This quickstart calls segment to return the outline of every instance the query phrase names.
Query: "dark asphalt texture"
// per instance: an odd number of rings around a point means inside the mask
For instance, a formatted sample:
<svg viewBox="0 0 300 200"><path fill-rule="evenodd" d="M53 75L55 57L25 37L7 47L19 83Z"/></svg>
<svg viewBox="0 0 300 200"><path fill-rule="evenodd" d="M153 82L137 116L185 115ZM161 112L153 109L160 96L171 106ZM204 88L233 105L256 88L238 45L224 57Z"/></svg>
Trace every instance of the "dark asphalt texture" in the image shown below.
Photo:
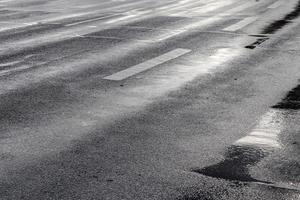
<svg viewBox="0 0 300 200"><path fill-rule="evenodd" d="M296 200L300 199L300 136L299 85L300 41L299 0L292 0L283 2L272 0L249 1L243 0L166 0L162 1L146 0L74 1L64 0L0 0L0 199L57 200L79 199L86 200L128 200ZM142 67L154 66L118 81L105 79L111 75L134 66ZM183 55L172 57L168 53L178 49L187 51ZM167 53L170 57L166 62L158 64Z"/></svg>

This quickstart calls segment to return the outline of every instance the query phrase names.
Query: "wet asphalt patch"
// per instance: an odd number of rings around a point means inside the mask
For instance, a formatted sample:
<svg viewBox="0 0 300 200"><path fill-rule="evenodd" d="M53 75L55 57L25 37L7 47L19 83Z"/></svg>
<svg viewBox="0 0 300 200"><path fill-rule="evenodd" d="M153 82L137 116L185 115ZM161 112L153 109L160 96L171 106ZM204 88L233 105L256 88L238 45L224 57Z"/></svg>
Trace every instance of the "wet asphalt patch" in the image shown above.
<svg viewBox="0 0 300 200"><path fill-rule="evenodd" d="M292 22L295 19L300 16L300 0L296 6L295 6L294 10L286 15L282 19L275 21L265 28L263 29L262 34L273 34L277 31L281 29L285 26ZM257 37L261 37L251 44L246 46L245 47L245 48L250 49L254 49L269 39L270 38L263 35L251 35L249 36Z"/></svg>
<svg viewBox="0 0 300 200"><path fill-rule="evenodd" d="M300 85L298 85L298 86L294 88L289 92L288 93L284 99L280 102L272 107L272 108L281 109L298 110L300 109Z"/></svg>
<svg viewBox="0 0 300 200"><path fill-rule="evenodd" d="M203 175L227 180L231 181L244 182L253 182L269 184L271 183L269 182L252 178L249 172L249 167L253 166L259 162L263 158L269 154L258 148L243 146L232 145L227 149L224 160L214 165L209 166L201 169L196 169L192 170L192 171Z"/></svg>
<svg viewBox="0 0 300 200"><path fill-rule="evenodd" d="M260 148L254 145L231 145L226 151L224 160L216 164L199 169L194 169L191 171L207 176L227 180L233 182L242 183L240 182L248 183L252 182L254 183L266 185L273 187L299 191L299 188L292 188L284 186L277 185L271 182L266 181L262 180L258 180L252 177L249 171L250 168L253 167L263 159L272 153L272 150L268 149ZM290 91L282 101L271 107L274 109L289 109L296 110L300 109L300 85L299 85Z"/></svg>
<svg viewBox="0 0 300 200"><path fill-rule="evenodd" d="M285 26L292 22L292 20L293 20L300 16L300 0L297 5L295 7L293 11L289 13L283 18L279 20L275 21L268 26L263 30L263 34L272 34L281 29Z"/></svg>

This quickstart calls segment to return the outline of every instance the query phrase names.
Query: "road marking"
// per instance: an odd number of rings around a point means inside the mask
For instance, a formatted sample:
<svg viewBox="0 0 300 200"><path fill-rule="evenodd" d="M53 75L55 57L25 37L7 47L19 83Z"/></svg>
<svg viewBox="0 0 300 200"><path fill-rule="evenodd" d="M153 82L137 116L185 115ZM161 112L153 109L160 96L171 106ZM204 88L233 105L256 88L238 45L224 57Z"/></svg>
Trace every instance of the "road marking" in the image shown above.
<svg viewBox="0 0 300 200"><path fill-rule="evenodd" d="M114 6L110 8L107 8L98 10L89 11L80 13L76 13L72 12L65 15L62 15L54 16L51 18L44 19L38 20L31 22L26 23L22 23L22 25L20 25L12 27L5 27L1 29L0 28L0 32L5 31L22 28L27 28L25 27L41 24L46 24L59 21L61 20L65 20L77 17L85 16L93 14L97 14L101 12L108 11L108 10L111 11L112 9L118 11L115 9L124 9L128 7L136 5L142 4L145 2L132 2L132 3L117 5L119 6ZM8 0L10 1L12 0Z"/></svg>
<svg viewBox="0 0 300 200"><path fill-rule="evenodd" d="M115 19L105 22L107 24L111 24L122 21L136 17L138 16L136 15L127 15L129 16L125 16Z"/></svg>
<svg viewBox="0 0 300 200"><path fill-rule="evenodd" d="M100 20L105 19L116 16L118 16L121 14L113 14L115 15L104 16L96 18L86 20L72 23L64 25L67 27L72 26L73 26L85 23L96 21Z"/></svg>
<svg viewBox="0 0 300 200"><path fill-rule="evenodd" d="M284 1L280 0L272 4L267 8L272 9L273 9L277 8L284 3L282 2Z"/></svg>
<svg viewBox="0 0 300 200"><path fill-rule="evenodd" d="M257 20L257 17L247 17L249 18L244 18L246 19L242 20L239 22L228 27L223 29L225 31L236 31L243 28Z"/></svg>
<svg viewBox="0 0 300 200"><path fill-rule="evenodd" d="M48 34L47 37L45 35L41 35L40 37L31 38L25 41L21 40L22 41L17 42L20 47L25 48L24 46L28 46L32 47L32 42L36 43L36 45L44 44L45 40L49 41L50 40L53 42L57 41L61 41L65 39L71 39L69 38L79 37L76 35L85 35L89 33L91 33L95 31L95 27L89 27L87 26L86 28L78 30L67 30L62 33L56 33ZM176 31L175 34L173 30L171 33L173 33L168 36L169 35L163 35L163 37L158 37L158 39L156 40L152 40L155 42L170 38L170 35L173 37L177 35L179 35L197 28L203 26L209 25L209 23L212 23L219 20L218 18L214 17L203 20L200 20L186 26L182 27L180 31ZM138 13L134 15L125 16L120 18L114 19L103 23L109 24L114 23L120 21L128 20L133 18L137 18L142 14L146 14L144 13ZM47 22L44 20L42 21L38 21L41 22ZM13 45L14 46L16 46L15 41ZM3 31L0 28L0 32ZM7 45L11 45L9 42ZM1 50L0 53L2 53ZM148 12L150 11L145 11ZM39 22L34 22L37 23Z"/></svg>
<svg viewBox="0 0 300 200"><path fill-rule="evenodd" d="M94 14L99 12L97 11L90 11L92 12L87 12L71 14L64 15L51 18L45 20L45 19L40 20L33 22L22 23L17 25L18 26L9 27L5 27L1 29L0 28L0 32L4 31L13 30L11 29L25 28L27 27L36 25L41 24L47 24L51 23L52 24L57 21L62 20L72 19L72 18L84 16ZM61 23L57 23L55 24L59 24Z"/></svg>
<svg viewBox="0 0 300 200"><path fill-rule="evenodd" d="M254 3L250 2L249 3L243 4L234 8L231 9L221 14L218 15L231 15L233 13L237 13L246 9L255 5Z"/></svg>
<svg viewBox="0 0 300 200"><path fill-rule="evenodd" d="M204 26L222 19L222 16L227 15L231 15L235 13L243 10L254 5L253 3L248 3L244 4L229 10L224 13L218 14L214 16L207 18L198 22L193 23L186 26L177 31L172 31L160 37L157 41L161 41L186 32L191 30L192 29L202 26Z"/></svg>
<svg viewBox="0 0 300 200"><path fill-rule="evenodd" d="M227 2L223 2L222 4L218 3L213 3L205 5L201 4L200 6L193 6L193 8L189 9L189 8L182 10L184 11L177 12L173 14L170 15L173 16L181 16L192 17L203 14L211 12L225 6L232 4L233 3L229 1Z"/></svg>
<svg viewBox="0 0 300 200"><path fill-rule="evenodd" d="M183 5L181 4L183 3L175 3L177 4L170 3L164 6L162 6L158 8L157 8L154 10L161 11L168 11L166 12L177 10L184 9L188 9L189 7L193 7L199 5L199 3L199 2L194 2L190 3L187 3ZM204 3L200 3L202 6L203 4Z"/></svg>
<svg viewBox="0 0 300 200"><path fill-rule="evenodd" d="M14 65L19 64L24 61L20 60L16 60L18 61L15 61L3 63L0 64L0 69L2 67L6 67Z"/></svg>
<svg viewBox="0 0 300 200"><path fill-rule="evenodd" d="M15 68L5 70L1 70L0 73L0 77L8 75L15 72L19 72L24 70L29 69L35 66L29 65L25 65ZM41 63L39 64L43 64L45 63Z"/></svg>
<svg viewBox="0 0 300 200"><path fill-rule="evenodd" d="M132 12L132 14L126 16L122 16L122 17L110 20L104 23L108 24L111 24L119 22L133 18L139 17L139 16L150 13L152 11L138 11L136 12Z"/></svg>
<svg viewBox="0 0 300 200"><path fill-rule="evenodd" d="M153 39L153 41L160 42L167 39L177 36L192 30L202 26L205 26L217 21L221 19L220 17L211 17L207 18L191 24L189 24L185 26L180 29L176 30L170 30L166 32L166 33L159 36L159 38L155 39Z"/></svg>
<svg viewBox="0 0 300 200"><path fill-rule="evenodd" d="M179 48L174 50L157 57L140 64L134 66L124 70L116 73L109 76L104 77L104 79L108 80L112 80L117 81L125 79L134 75L142 72L152 68L156 66L164 63L171 60L181 56L190 52L192 50Z"/></svg>
<svg viewBox="0 0 300 200"><path fill-rule="evenodd" d="M200 10L199 8L195 8L191 10L185 11L186 13L193 12L197 14L203 14L214 11L218 9L232 4L233 2L228 1L226 2L221 2L223 3L217 2L215 2L211 4L205 5L207 6L200 7Z"/></svg>
<svg viewBox="0 0 300 200"><path fill-rule="evenodd" d="M272 109L265 114L264 114L259 123L257 127L251 131L249 135L242 138L238 140L233 144L238 145L254 146L262 148L280 148L281 146L278 140L278 137L282 130L282 111Z"/></svg>
<svg viewBox="0 0 300 200"><path fill-rule="evenodd" d="M95 7L99 7L101 4L93 4L91 5L81 5L71 6L74 8L84 9L89 8ZM103 3L103 4L107 4L107 2Z"/></svg>

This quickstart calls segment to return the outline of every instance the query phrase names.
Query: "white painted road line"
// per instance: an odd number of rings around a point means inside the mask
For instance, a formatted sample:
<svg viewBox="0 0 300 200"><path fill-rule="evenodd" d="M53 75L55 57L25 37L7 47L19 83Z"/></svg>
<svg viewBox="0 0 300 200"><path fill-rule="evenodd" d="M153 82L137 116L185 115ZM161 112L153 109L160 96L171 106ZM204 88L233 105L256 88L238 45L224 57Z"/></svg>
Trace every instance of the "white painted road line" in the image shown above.
<svg viewBox="0 0 300 200"><path fill-rule="evenodd" d="M241 21L228 27L222 30L227 31L236 31L243 28L257 20L257 17L248 17Z"/></svg>
<svg viewBox="0 0 300 200"><path fill-rule="evenodd" d="M237 13L246 9L255 5L255 3L251 2L243 4L239 6L238 6L226 11L225 13L219 14L220 15L230 15L234 13Z"/></svg>
<svg viewBox="0 0 300 200"><path fill-rule="evenodd" d="M258 147L263 149L268 148L280 148L281 146L278 139L280 132L281 134L282 128L282 111L272 109L266 113L261 119L260 122L257 127L250 132L247 136L242 138L238 140L234 143L235 145L244 146L244 145L249 146L253 146Z"/></svg>
<svg viewBox="0 0 300 200"><path fill-rule="evenodd" d="M134 66L124 70L111 75L103 78L107 80L112 80L117 81L125 79L134 75L142 72L152 68L156 66L164 63L171 60L181 56L190 52L192 51L188 49L183 49L179 48L152 59L140 64Z"/></svg>
<svg viewBox="0 0 300 200"><path fill-rule="evenodd" d="M135 6L145 3L142 1L140 2L135 2L124 4L117 5L110 8L99 9L80 13L73 13L75 12L68 13L64 15L58 15L54 16L51 18L34 20L34 21L26 23L22 23L22 25L20 25L12 27L8 27L0 28L0 32L5 31L22 28L27 28L25 27L41 24L56 23L56 22L60 24L59 21L62 20L73 19L71 18L86 16L94 14L96 14L107 11L111 12L112 10L119 11L116 9L124 9L131 6ZM13 1L11 0L5 0L8 1ZM97 7L99 6L94 6ZM1 0L0 2L1 4Z"/></svg>
<svg viewBox="0 0 300 200"><path fill-rule="evenodd" d="M132 12L130 15L130 11L129 13L128 11L129 15L127 15L114 19L108 21L104 23L108 24L112 24L118 22L119 22L130 19L139 17L139 16L150 13L152 11L134 11L136 12Z"/></svg>
<svg viewBox="0 0 300 200"><path fill-rule="evenodd" d="M5 67L6 67L18 64L24 62L22 60L19 60L15 61L3 63L0 63L0 68Z"/></svg>
<svg viewBox="0 0 300 200"><path fill-rule="evenodd" d="M22 23L12 27L5 27L0 29L0 32L5 31L22 28L24 28L35 25L42 24L61 24L57 22L61 20L73 19L72 18L85 16L98 13L99 11L97 10L95 11L71 14L62 15L51 18L34 21L35 22ZM2 21L1 23L3 23ZM56 22L58 23L55 23Z"/></svg>
<svg viewBox="0 0 300 200"><path fill-rule="evenodd" d="M280 0L272 4L267 8L272 9L273 9L277 8L284 3L282 2L284 1Z"/></svg>
<svg viewBox="0 0 300 200"><path fill-rule="evenodd" d="M35 66L29 65L24 65L16 68L14 68L5 70L1 70L0 73L0 77L11 74L12 73L21 71L32 68L33 67Z"/></svg>
<svg viewBox="0 0 300 200"><path fill-rule="evenodd" d="M218 3L206 4L208 5L195 6L191 9L187 9L183 11L172 14L172 16L175 16L186 15L187 17L191 17L199 15L208 13L216 10L222 7L228 6L229 5L233 3L229 1L226 2Z"/></svg>
<svg viewBox="0 0 300 200"><path fill-rule="evenodd" d="M234 13L239 12L249 7L255 6L253 5L255 4L251 2L249 3L243 4L237 7L235 7L226 11L226 13L217 14L217 15L210 17L207 18L198 22L196 22L180 28L182 30L172 31L162 36L158 39L155 41L160 41L173 37L191 30L199 27L214 23L215 22L223 18L221 17L223 16L236 14Z"/></svg>
<svg viewBox="0 0 300 200"><path fill-rule="evenodd" d="M210 17L203 20L198 21L194 23L192 23L180 28L177 30L171 30L166 33L159 36L159 38L151 40L153 41L160 42L164 40L168 39L193 30L203 26L206 26L215 22L221 19L220 17Z"/></svg>
<svg viewBox="0 0 300 200"><path fill-rule="evenodd" d="M198 8L196 8L185 12L194 12L198 14L203 14L214 11L218 9L232 4L234 2L228 1L224 2L215 2L211 4L209 4L205 6L200 7L200 9Z"/></svg>
<svg viewBox="0 0 300 200"><path fill-rule="evenodd" d="M120 14L113 14L115 15L104 16L96 18L86 20L72 23L64 25L67 27L72 26L73 26L85 23L96 21L109 18L116 16L120 16Z"/></svg>

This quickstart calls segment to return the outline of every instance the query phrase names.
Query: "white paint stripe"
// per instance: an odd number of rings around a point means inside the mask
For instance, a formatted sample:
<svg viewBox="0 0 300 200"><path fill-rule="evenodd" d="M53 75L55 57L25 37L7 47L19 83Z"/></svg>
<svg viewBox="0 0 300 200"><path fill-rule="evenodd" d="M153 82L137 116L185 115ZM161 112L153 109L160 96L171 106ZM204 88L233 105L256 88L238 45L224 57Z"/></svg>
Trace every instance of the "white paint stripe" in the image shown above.
<svg viewBox="0 0 300 200"><path fill-rule="evenodd" d="M136 12L136 14L132 14L118 18L110 20L104 23L108 24L111 24L122 21L127 20L133 18L139 17L139 16L152 12L150 11L139 11L141 12Z"/></svg>
<svg viewBox="0 0 300 200"><path fill-rule="evenodd" d="M221 19L220 17L210 17L203 20L199 20L201 21L190 24L187 25L178 30L173 31L173 30L168 31L164 34L160 35L159 38L155 39L152 40L154 41L158 41L158 42L174 37L179 35L190 31L194 29L199 28L199 27L208 25Z"/></svg>
<svg viewBox="0 0 300 200"><path fill-rule="evenodd" d="M77 13L73 14L69 14L56 17L51 18L46 20L39 20L34 22L22 23L16 26L10 27L5 27L0 29L0 32L4 31L13 30L11 29L25 28L29 26L31 26L41 24L45 24L52 23L61 20L73 19L72 18L84 16L94 14L100 12L98 11L90 11L92 12Z"/></svg>
<svg viewBox="0 0 300 200"><path fill-rule="evenodd" d="M257 20L257 17L248 17L241 21L228 27L222 30L227 31L236 31L243 28Z"/></svg>
<svg viewBox="0 0 300 200"><path fill-rule="evenodd" d="M24 61L19 60L18 61L14 61L0 64L0 67L5 67L15 65L20 63Z"/></svg>
<svg viewBox="0 0 300 200"><path fill-rule="evenodd" d="M105 16L91 19L77 22L64 25L67 27L72 26L73 26L85 23L96 21L109 18L120 15L121 14L115 14L113 15Z"/></svg>
<svg viewBox="0 0 300 200"><path fill-rule="evenodd" d="M236 143L245 145L260 146L274 147L279 148L280 146L276 139L270 138L265 138L254 136L249 135L237 141Z"/></svg>
<svg viewBox="0 0 300 200"><path fill-rule="evenodd" d="M233 144L238 145L245 145L256 146L262 148L280 148L281 146L279 142L278 141L278 136L281 132L282 126L282 116L282 111L274 110L272 109L263 116L259 123L257 127L251 131L249 135L238 140Z"/></svg>
<svg viewBox="0 0 300 200"><path fill-rule="evenodd" d="M210 12L211 12L218 9L222 7L224 7L233 3L233 2L228 1L226 2L220 3L206 4L208 5L195 6L191 9L184 9L183 11L177 12L173 14L170 15L173 16L179 16L183 15L188 17L192 17L198 15L204 14Z"/></svg>
<svg viewBox="0 0 300 200"><path fill-rule="evenodd" d="M0 73L0 77L3 76L8 75L12 73L21 71L32 68L33 67L35 66L29 65L22 65L24 66L19 66L21 67L5 70L1 70ZM40 63L38 64L42 64L44 63Z"/></svg>
<svg viewBox="0 0 300 200"><path fill-rule="evenodd" d="M37 22L32 22L35 23L48 23L57 21L62 20L64 20L77 17L85 16L95 14L99 12L100 11L94 10L96 11L85 12L79 13L75 13L63 15L59 16L44 20L41 20Z"/></svg>
<svg viewBox="0 0 300 200"><path fill-rule="evenodd" d="M283 4L283 1L281 0L278 1L272 4L267 8L272 9L273 9L277 8Z"/></svg>
<svg viewBox="0 0 300 200"><path fill-rule="evenodd" d="M129 16L125 16L115 19L105 22L107 24L111 24L122 21L136 17L138 16L136 15L127 15Z"/></svg>
<svg viewBox="0 0 300 200"><path fill-rule="evenodd" d="M190 10L179 12L173 15L178 15L183 14L192 15L192 16L196 14L198 15L201 14L205 14L205 13L213 11L222 7L228 6L229 5L233 3L233 2L228 1L221 4L217 3L212 4L214 5L209 5L201 7L201 10L197 11L193 10L194 9ZM247 2L249 3L243 4L241 5L228 10L223 13L218 14L215 16L226 16L231 15L233 14L244 10L255 5L255 3L251 2Z"/></svg>
<svg viewBox="0 0 300 200"><path fill-rule="evenodd" d="M168 12L176 10L184 9L188 9L189 7L193 7L199 5L199 2L191 2L193 3L189 3L182 5L182 3L178 3L174 5L173 4L169 4L158 8L154 10L161 11L168 11ZM201 5L203 4L201 3L200 3Z"/></svg>
<svg viewBox="0 0 300 200"><path fill-rule="evenodd" d="M113 80L117 81L125 79L129 77L147 70L156 66L164 63L171 60L181 56L190 52L192 51L188 49L181 49L179 48L157 57L152 59L145 62L129 68L125 70L121 71L109 76L105 77L104 78L104 79L109 80Z"/></svg>
<svg viewBox="0 0 300 200"><path fill-rule="evenodd" d="M21 28L26 28L26 27L34 25L51 23L56 22L61 20L65 20L77 17L86 16L94 14L97 14L106 11L110 11L113 9L123 9L132 6L136 5L134 6L145 3L142 1L140 2L134 2L120 5L108 8L103 9L84 12L80 13L76 13L72 12L65 15L59 15L51 18L43 19L39 19L32 22L24 23L21 24L23 25L20 25L12 27L5 27L0 29L0 32L5 31Z"/></svg>
<svg viewBox="0 0 300 200"><path fill-rule="evenodd" d="M71 6L74 8L78 8L82 9L95 7L99 7L101 4L91 4L89 5L81 5ZM107 2L103 3L103 4L107 4Z"/></svg>
<svg viewBox="0 0 300 200"><path fill-rule="evenodd" d="M234 8L233 8L229 10L225 12L229 14L232 13L236 13L244 10L255 5L256 4L252 2L248 2L250 3L243 4Z"/></svg>
<svg viewBox="0 0 300 200"><path fill-rule="evenodd" d="M0 29L0 32L2 32L15 29L19 28L23 28L28 26L29 25L22 24L20 25L19 25L11 27L5 27Z"/></svg>
<svg viewBox="0 0 300 200"><path fill-rule="evenodd" d="M270 134L276 134L280 133L280 130L276 129L268 128L270 129L257 128L252 131L261 132L262 132Z"/></svg>
<svg viewBox="0 0 300 200"><path fill-rule="evenodd" d="M78 37L78 35L84 35L95 31L95 27L86 27L85 29L81 29L76 31L72 30L68 30L63 33L55 33L45 36L41 36L37 38L30 38L29 40L23 41L18 42L18 45L14 44L16 43L14 42L13 46L18 46L23 47L27 45L28 45L32 46L32 42L40 44L44 43L45 40L48 41L52 40L52 42L56 41L60 41L66 39L68 39L74 37ZM204 20L198 21L195 23L193 23L183 27L182 31L175 32L175 34L172 30L171 34L167 33L166 35L160 36L155 40L155 42L170 38L170 34L172 36L171 37L190 31L193 29L200 28L198 27L204 26L219 20L220 18L215 17L211 17ZM131 15L120 18L106 22L108 24L115 23L115 22L127 20L133 18L137 18L137 15ZM7 46L11 45L8 42ZM140 17L141 13L139 13ZM0 52L1 54L1 49Z"/></svg>
<svg viewBox="0 0 300 200"><path fill-rule="evenodd" d="M206 13L211 12L218 9L232 4L234 2L227 1L225 2L215 2L206 6L200 7L200 9L198 8L192 9L191 11L197 13L198 14L202 14ZM186 11L186 12L190 12L190 11Z"/></svg>
<svg viewBox="0 0 300 200"><path fill-rule="evenodd" d="M278 135L280 132L281 131L277 129L277 130L270 128L272 130L264 129L258 129L256 128L255 130L254 128L250 134L255 135L261 135L265 134L273 136L274 135Z"/></svg>
<svg viewBox="0 0 300 200"><path fill-rule="evenodd" d="M181 34L191 30L192 29L207 25L222 19L222 15L231 15L235 13L243 10L254 5L253 3L247 3L240 6L234 8L227 11L226 14L218 14L214 16L210 17L195 23L190 24L184 27L177 31L172 31L163 35L158 39L155 41L161 41Z"/></svg>
<svg viewBox="0 0 300 200"><path fill-rule="evenodd" d="M271 134L264 132L260 132L254 131L250 133L250 136L252 136L264 138L271 138L276 139L277 138L277 134Z"/></svg>

